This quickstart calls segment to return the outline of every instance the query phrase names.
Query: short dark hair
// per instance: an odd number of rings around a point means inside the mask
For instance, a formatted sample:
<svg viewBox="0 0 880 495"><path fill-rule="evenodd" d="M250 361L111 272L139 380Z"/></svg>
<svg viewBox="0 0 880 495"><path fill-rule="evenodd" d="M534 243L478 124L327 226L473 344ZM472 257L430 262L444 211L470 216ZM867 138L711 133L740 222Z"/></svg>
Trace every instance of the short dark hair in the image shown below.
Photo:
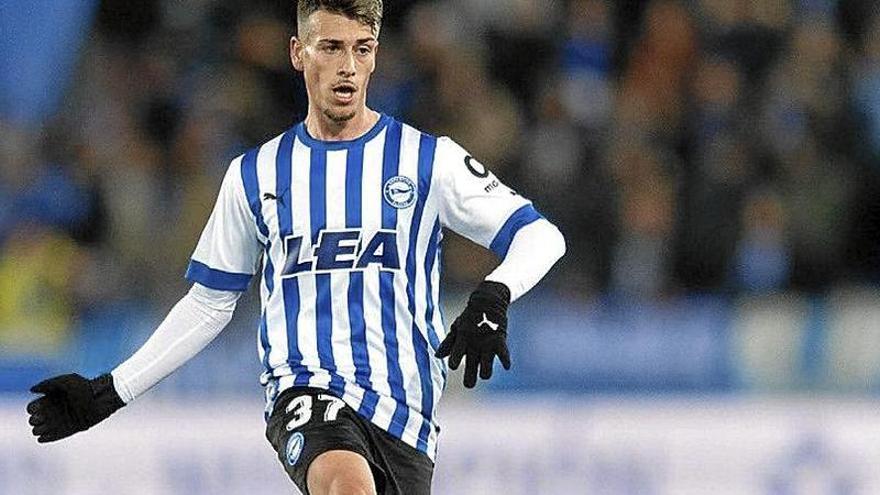
<svg viewBox="0 0 880 495"><path fill-rule="evenodd" d="M323 10L348 17L369 26L377 37L380 31L383 9L383 0L298 0L297 13L297 28L299 37L303 35L304 26L310 15L319 10Z"/></svg>

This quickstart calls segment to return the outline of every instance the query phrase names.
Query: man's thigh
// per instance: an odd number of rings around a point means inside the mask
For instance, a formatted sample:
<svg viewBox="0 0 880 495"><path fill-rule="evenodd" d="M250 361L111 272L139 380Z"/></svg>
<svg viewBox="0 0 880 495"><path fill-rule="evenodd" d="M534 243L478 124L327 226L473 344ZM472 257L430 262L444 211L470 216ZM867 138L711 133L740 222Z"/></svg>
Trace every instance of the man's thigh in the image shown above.
<svg viewBox="0 0 880 495"><path fill-rule="evenodd" d="M385 495L430 495L434 464L427 455L418 450L371 423L367 423L365 428L371 445L371 450L373 457L372 462L381 469L384 477L382 489L378 493Z"/></svg>
<svg viewBox="0 0 880 495"><path fill-rule="evenodd" d="M341 450L331 450L318 455L307 469L307 483L310 495L333 495L337 494L356 495L377 495L376 484L369 463L359 454L353 452Z"/></svg>

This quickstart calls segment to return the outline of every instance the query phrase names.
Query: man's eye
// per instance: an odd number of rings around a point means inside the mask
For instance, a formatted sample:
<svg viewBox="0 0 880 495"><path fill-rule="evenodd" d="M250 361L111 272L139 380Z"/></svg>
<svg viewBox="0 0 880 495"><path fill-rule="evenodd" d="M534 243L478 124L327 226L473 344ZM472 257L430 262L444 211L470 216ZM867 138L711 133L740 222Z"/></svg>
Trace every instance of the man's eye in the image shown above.
<svg viewBox="0 0 880 495"><path fill-rule="evenodd" d="M327 53L336 53L339 49L339 47L334 45L326 45L323 47L323 51Z"/></svg>
<svg viewBox="0 0 880 495"><path fill-rule="evenodd" d="M362 46L358 48L358 53L361 55L368 55L372 50L370 47L366 46Z"/></svg>

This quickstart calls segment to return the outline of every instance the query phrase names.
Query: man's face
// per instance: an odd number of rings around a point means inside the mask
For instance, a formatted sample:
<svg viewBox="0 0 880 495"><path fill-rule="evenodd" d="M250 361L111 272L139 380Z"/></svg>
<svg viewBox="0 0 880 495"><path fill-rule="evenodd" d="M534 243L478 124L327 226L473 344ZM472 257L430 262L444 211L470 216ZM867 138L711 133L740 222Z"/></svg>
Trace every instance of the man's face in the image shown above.
<svg viewBox="0 0 880 495"><path fill-rule="evenodd" d="M292 38L290 45L291 60L295 69L303 72L310 106L314 106L334 122L343 122L349 120L366 107L366 92L370 77L375 68L375 58L379 43L369 26L344 16L320 10L312 14L307 21L307 28L300 38Z"/></svg>

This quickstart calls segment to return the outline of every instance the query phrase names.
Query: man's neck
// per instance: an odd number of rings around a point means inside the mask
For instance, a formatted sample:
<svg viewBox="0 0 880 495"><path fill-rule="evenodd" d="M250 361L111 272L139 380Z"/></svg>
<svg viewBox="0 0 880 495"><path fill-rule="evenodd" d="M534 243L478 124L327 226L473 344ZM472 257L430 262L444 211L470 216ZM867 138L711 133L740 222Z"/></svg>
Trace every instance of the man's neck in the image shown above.
<svg viewBox="0 0 880 495"><path fill-rule="evenodd" d="M310 110L305 120L305 125L308 132L313 138L324 141L346 141L355 139L367 133L376 123L380 117L379 113L366 108L362 112L358 112L353 118L348 120L339 122L331 120L319 111L311 109Z"/></svg>

